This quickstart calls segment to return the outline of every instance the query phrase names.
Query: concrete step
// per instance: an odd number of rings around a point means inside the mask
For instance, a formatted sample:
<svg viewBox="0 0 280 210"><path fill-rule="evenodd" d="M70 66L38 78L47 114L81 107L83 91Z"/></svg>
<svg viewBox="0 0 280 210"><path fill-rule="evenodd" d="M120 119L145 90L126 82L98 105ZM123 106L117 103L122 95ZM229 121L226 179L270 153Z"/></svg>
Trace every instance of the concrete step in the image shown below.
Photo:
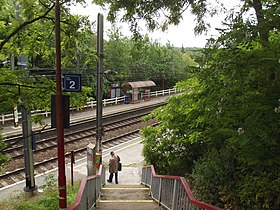
<svg viewBox="0 0 280 210"><path fill-rule="evenodd" d="M95 209L118 210L143 210L145 209L150 210L165 209L161 207L149 196L149 188L139 184L140 185L125 185L109 184L111 185L106 185L102 188L100 201L99 200Z"/></svg>

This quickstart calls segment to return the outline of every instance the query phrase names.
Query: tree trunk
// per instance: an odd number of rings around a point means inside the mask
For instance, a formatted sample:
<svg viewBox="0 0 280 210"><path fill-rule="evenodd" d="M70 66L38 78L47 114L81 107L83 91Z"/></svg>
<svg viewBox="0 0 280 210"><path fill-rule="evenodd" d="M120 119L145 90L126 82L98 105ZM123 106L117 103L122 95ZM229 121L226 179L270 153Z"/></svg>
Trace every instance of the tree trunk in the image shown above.
<svg viewBox="0 0 280 210"><path fill-rule="evenodd" d="M253 7L255 11L257 19L257 23L258 29L260 36L261 43L264 47L265 46L268 44L268 37L269 32L268 27L266 23L262 7L262 3L261 0L253 0Z"/></svg>

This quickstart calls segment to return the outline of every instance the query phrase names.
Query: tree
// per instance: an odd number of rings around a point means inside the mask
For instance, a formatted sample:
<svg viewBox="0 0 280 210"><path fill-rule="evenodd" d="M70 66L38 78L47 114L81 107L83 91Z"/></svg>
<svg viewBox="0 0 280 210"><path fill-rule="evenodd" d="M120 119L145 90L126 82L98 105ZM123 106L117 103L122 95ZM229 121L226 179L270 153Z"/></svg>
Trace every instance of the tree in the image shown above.
<svg viewBox="0 0 280 210"><path fill-rule="evenodd" d="M190 180L197 197L202 200L228 209L232 207L244 209L277 209L279 205L279 177L280 169L279 164L280 156L276 149L280 146L279 135L279 88L280 82L277 71L279 64L279 32L272 32L269 38L269 48L262 46L259 42L241 43L234 48L214 48L205 50L207 60L203 68L198 68L193 73L193 77L186 82L180 83L178 87L187 90L184 94L170 99L165 107L158 110L152 114L161 124L155 128L147 128L142 131L144 136L144 148L143 153L147 162L154 165L163 173L184 175Z"/></svg>
<svg viewBox="0 0 280 210"><path fill-rule="evenodd" d="M9 51L9 48L14 47L14 51L17 47L21 46L19 42L20 40L23 41L20 33L32 28L36 31L36 27L41 24L46 27L47 26L43 24L49 21L50 22L54 22L54 6L55 6L53 1L46 0L42 1L31 1L21 0L16 2L12 0L2 2L4 3L1 6L1 21L0 36L1 40L0 45L0 53L4 48L7 43L11 44L7 48L6 46L5 50ZM77 0L73 1L62 1L61 6L67 2L69 3L73 2L80 3L84 3L84 0ZM66 7L61 11L67 12ZM68 16L69 14L69 8L68 10ZM33 35L30 32L29 35ZM53 29L54 27L49 28ZM67 21L64 22L67 23Z"/></svg>
<svg viewBox="0 0 280 210"><path fill-rule="evenodd" d="M12 111L14 107L23 103L25 107L29 110L35 110L39 109L44 110L50 110L51 101L51 95L55 95L55 82L48 78L43 76L34 78L36 77L28 76L27 70L19 71L9 71L5 69L1 69L0 86L1 86L0 93L0 108L1 106L0 112L3 113ZM82 93L70 93L70 106L74 107L77 106L79 107L86 104L88 96L91 94L92 90L91 88L83 87L82 89ZM40 116L36 116L32 119L42 123Z"/></svg>
<svg viewBox="0 0 280 210"><path fill-rule="evenodd" d="M55 57L54 8L54 2L50 1L18 1L15 5L13 0L5 1L1 15L0 40L0 60L10 60L11 55L16 58L20 55L25 54L28 58L30 64L28 68L37 68L52 69L55 64ZM95 46L96 40L96 36L93 32L94 23L89 22L88 17L70 14L70 10L67 5L75 2L83 4L84 0L76 0L74 1L65 1L61 2L61 25L62 69L69 68L73 68L80 73L85 69L92 68L96 61L95 48L90 46Z"/></svg>
<svg viewBox="0 0 280 210"><path fill-rule="evenodd" d="M54 93L54 86L53 81L45 77L44 69L52 70L55 63L54 10L54 1L16 1L8 0L3 3L2 7L0 26L0 54L1 60L9 60L11 56L17 57L22 54L27 55L30 64L29 68L34 69L29 77L28 70L22 71L9 72L4 68L1 69L0 86L1 84L0 97L4 99L1 101L1 111L4 112L10 111L20 102L20 98L24 97L29 99L26 105L28 109L50 109L50 95ZM84 0L76 0L74 1L65 1L61 2L61 19L62 61L62 67L65 72L69 73L69 69L73 69L79 73L82 73L83 69L91 67L96 63L95 47L89 47L96 42L96 36L93 32L93 24L86 17L75 15L71 15L67 4L76 3L84 3ZM76 63L79 57L82 67ZM52 90L45 94L45 88ZM85 70L85 78L88 78ZM43 99L36 102L38 98ZM88 95L87 91L83 96ZM37 76L36 72L41 72ZM91 83L87 81L85 84ZM90 72L91 76L94 73Z"/></svg>
<svg viewBox="0 0 280 210"><path fill-rule="evenodd" d="M279 28L279 17L274 14L279 14L279 1L275 0L271 1L267 0L257 0L241 1L239 6L241 9L236 17L236 13L234 9L229 9L225 6L223 1L198 0L194 1L188 0L175 0L153 1L137 1L139 0L127 1L101 0L93 0L93 2L100 5L104 5L108 4L109 6L108 20L115 22L121 10L122 14L123 14L121 20L129 22L131 26L131 30L138 34L139 34L139 20L145 20L149 30L153 30L160 27L162 30L166 30L170 24L178 25L182 18L182 14L188 9L190 9L191 13L195 15L196 19L195 33L198 34L208 30L211 25L209 23L209 17L216 15L223 12L228 14L226 20L238 18L239 20L245 17L250 9L254 9L257 23L254 29L260 37L262 45L265 45L268 41L268 37L269 31L277 27Z"/></svg>
<svg viewBox="0 0 280 210"><path fill-rule="evenodd" d="M209 25L204 18L207 14L217 13L217 7L210 5L208 1L200 0L196 1L184 0L146 1L139 1L135 0L131 1L124 1L102 0L93 0L93 2L99 5L104 5L108 4L109 8L108 19L112 22L116 20L120 11L124 12L123 13L121 20L129 22L131 26L131 30L137 32L139 25L139 20L145 20L149 29L153 30L159 27L165 31L171 23L177 25L182 19L182 14L189 8L191 9L192 13L196 15L197 25L195 30L198 34L208 29Z"/></svg>
<svg viewBox="0 0 280 210"><path fill-rule="evenodd" d="M117 72L118 72L118 77L130 77L130 72L131 74L129 67L131 62L133 62L131 56L131 44L132 44L128 37L125 37L121 34L120 29L116 28L116 26L112 26L114 27L110 30L109 39L105 44L105 69L109 70L113 70Z"/></svg>
<svg viewBox="0 0 280 210"><path fill-rule="evenodd" d="M196 65L193 59L186 54L182 54L181 50L174 48L170 43L163 47L157 42L151 41L148 35L138 39L123 37L119 30L114 27L111 32L109 41L105 43L105 68L114 70L118 72L117 78L121 80L139 81L144 80L153 80L161 86L162 80L170 81L166 88L173 87L175 83L183 78L186 78L191 67L191 66Z"/></svg>

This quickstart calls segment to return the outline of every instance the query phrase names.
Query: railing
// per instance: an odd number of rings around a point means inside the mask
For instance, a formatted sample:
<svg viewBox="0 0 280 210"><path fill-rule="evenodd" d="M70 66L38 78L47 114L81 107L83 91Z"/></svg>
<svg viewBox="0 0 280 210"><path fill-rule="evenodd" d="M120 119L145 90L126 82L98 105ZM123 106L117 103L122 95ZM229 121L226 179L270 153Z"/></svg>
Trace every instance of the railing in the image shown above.
<svg viewBox="0 0 280 210"><path fill-rule="evenodd" d="M200 201L197 201L192 193L188 184L184 177L174 176L170 176L156 175L155 171L153 166L147 166L142 169L141 183L146 185L146 186L150 187L151 195L158 203L168 209L175 210L205 210L221 210L220 208L204 203Z"/></svg>
<svg viewBox="0 0 280 210"><path fill-rule="evenodd" d="M169 95L174 94L180 91L175 88L172 89L163 90L159 91L155 91L150 93L150 97L155 97Z"/></svg>
<svg viewBox="0 0 280 210"><path fill-rule="evenodd" d="M67 209L68 210L88 210L94 208L92 207L96 205L96 202L99 198L101 192L101 188L105 183L105 168L101 165L100 165L98 174L93 176L85 177L83 178L78 192L76 198L75 202L70 205Z"/></svg>
<svg viewBox="0 0 280 210"><path fill-rule="evenodd" d="M174 88L173 89L169 89L165 90L151 92L147 95L148 94L143 94L143 96L156 97L174 94L178 92L180 92ZM103 105L104 107L108 105L115 105L119 104L124 103L125 97L126 96L120 96L122 97L118 97L110 99L104 99L103 101ZM1 117L1 124L3 125L8 122L10 122L14 120L14 115L12 114L2 114ZM34 116L39 115L43 115L46 117L48 117L51 113L50 111L40 110L33 110L35 111L31 111L31 115ZM96 101L90 101L86 103L86 105L82 107L85 108L92 108L92 109L96 107ZM77 110L80 108L72 107L69 109L72 111ZM21 113L18 113L18 119L21 119Z"/></svg>

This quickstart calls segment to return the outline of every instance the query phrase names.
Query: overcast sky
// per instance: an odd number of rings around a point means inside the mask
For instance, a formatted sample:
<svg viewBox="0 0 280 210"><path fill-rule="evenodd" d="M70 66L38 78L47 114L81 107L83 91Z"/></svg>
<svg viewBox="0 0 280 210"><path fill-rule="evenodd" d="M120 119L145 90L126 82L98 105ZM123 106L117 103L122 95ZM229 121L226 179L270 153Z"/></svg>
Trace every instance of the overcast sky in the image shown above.
<svg viewBox="0 0 280 210"><path fill-rule="evenodd" d="M143 32L144 34L148 33L149 37L154 41L156 40L160 42L160 43L164 45L169 41L173 45L176 47L181 47L182 45L185 47L204 47L206 43L206 39L212 36L216 36L219 34L215 31L215 27L219 27L221 22L222 18L217 17L211 20L212 30L205 35L195 36L193 30L195 26L194 16L189 13L190 12L185 12L183 21L177 26L170 26L168 31L164 32L160 31L156 31L152 33L148 32L143 26ZM89 16L91 21L97 21L97 14L100 13L104 15L104 38L107 39L106 32L112 26L106 19L106 12L97 6L90 3L89 2L86 8L79 6L71 6L71 12L77 14L85 15ZM127 24L120 24L116 24L122 27L122 31L123 35L130 37L131 33L128 28Z"/></svg>

